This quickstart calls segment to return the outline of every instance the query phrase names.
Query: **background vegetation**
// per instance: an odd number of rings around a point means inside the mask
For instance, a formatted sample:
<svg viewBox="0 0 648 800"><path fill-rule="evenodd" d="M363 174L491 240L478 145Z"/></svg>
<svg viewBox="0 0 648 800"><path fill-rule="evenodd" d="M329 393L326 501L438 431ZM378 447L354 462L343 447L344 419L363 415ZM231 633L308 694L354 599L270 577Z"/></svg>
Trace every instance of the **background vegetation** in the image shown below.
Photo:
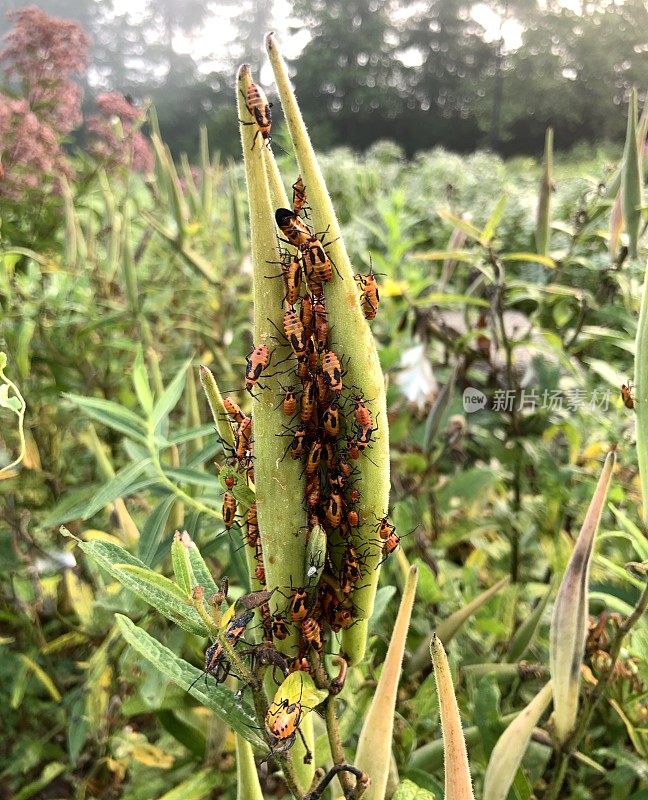
<svg viewBox="0 0 648 800"><path fill-rule="evenodd" d="M633 415L617 394L630 375L646 249L633 259L615 207L620 146L601 147L602 137L624 140L627 85L641 76L631 48L619 44L631 65L619 72L595 65L622 52L579 37L579 80L552 83L551 112L533 86L550 80L546 64L565 57L563 42L535 54L530 37L544 43L551 26L574 24L573 13L549 5L528 24L524 47L500 57L506 87L521 83L493 129L476 92L443 116L431 53L456 51L430 40L427 66L411 72L430 138L418 143L421 118L398 87L389 95L398 49L385 53L379 106L375 111L359 53L383 51L388 15L358 11L367 40L349 34L347 12L355 4L295 4L295 13L310 21L313 38L298 60L297 89L317 142L344 145L321 159L354 265L381 273L382 304L373 328L389 383L394 522L405 536L401 553L384 564L366 664L357 672L342 720L345 741L355 741L384 656L407 561L419 564L420 578L396 720L393 773L443 797L438 709L426 647L432 628L502 579L509 579L447 639L475 782L481 788L487 760L508 715L527 703L546 679L551 581L562 574L609 444L616 443L619 459L592 568L591 627L586 653L585 694L600 676L617 614L628 614L646 579L622 567L648 558L640 516ZM2 113L0 348L8 354L7 373L27 400L26 457L0 480L1 639L0 701L4 710L0 788L10 798L236 797L232 735L220 721L129 650L114 624L115 612L125 613L175 652L200 665L205 641L164 621L58 533L60 524L87 540L120 544L161 572L170 572L169 545L175 528L185 528L200 545L215 580L226 574L241 593L248 585L238 536L224 533L214 463L225 460L198 385L198 364L209 364L224 389L240 386L251 339L248 237L241 167L226 161L227 139L198 128L198 119L236 141L228 66L223 66L222 112L190 118L183 106L182 140L168 122L169 139L195 155L174 161L155 117L117 94L103 93L83 150L68 145L81 109L70 71L83 71L85 41L79 30L23 15L4 55L10 70ZM570 762L564 798L642 800L648 797L647 682L648 640L645 623L628 638L603 703L594 715L580 758ZM551 119L561 144L589 138L596 144L557 158L547 253L539 253L535 238L543 128ZM641 29L639 4L586 7L582 30L629 37ZM40 32L69 53L70 37L76 36L78 63L60 60L55 81L40 82L23 43ZM544 796L552 751L540 740L533 743L515 797ZM462 394L467 387L516 394L512 409L464 414ZM494 133L502 148L535 154L510 160L483 151L460 157L441 148L404 156L443 140L467 150ZM454 7L460 55L484 51L479 74L488 77L494 54ZM2 406L0 465L11 463L20 446L11 408ZM349 48L328 77L344 98L341 109L321 80L321 58L346 42ZM544 407L530 403L531 392L558 392L565 401ZM266 796L285 796L282 782L263 772ZM168 95L160 94L159 111L173 115L173 92ZM219 106L212 82L197 83ZM123 79L124 91L148 91ZM296 171L286 154L282 173ZM100 80L115 86L107 66ZM616 74L619 86L596 78ZM168 76L183 72L169 61Z"/></svg>

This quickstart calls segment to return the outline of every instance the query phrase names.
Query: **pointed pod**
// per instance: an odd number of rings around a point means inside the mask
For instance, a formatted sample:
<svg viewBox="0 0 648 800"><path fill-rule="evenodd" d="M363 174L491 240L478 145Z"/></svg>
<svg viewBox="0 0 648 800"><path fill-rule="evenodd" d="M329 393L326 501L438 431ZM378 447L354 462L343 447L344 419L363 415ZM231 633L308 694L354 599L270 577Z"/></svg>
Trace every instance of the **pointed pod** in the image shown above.
<svg viewBox="0 0 648 800"><path fill-rule="evenodd" d="M418 568L412 565L407 579L389 646L378 683L360 735L356 754L355 765L370 776L371 784L363 795L363 800L384 800L389 772L392 748L393 726L398 688L408 629L418 581Z"/></svg>
<svg viewBox="0 0 648 800"><path fill-rule="evenodd" d="M474 800L472 785L465 740L447 656L440 638L433 634L430 644L430 653L433 663L435 680L439 697L439 706L443 739L445 783L444 796L445 800Z"/></svg>
<svg viewBox="0 0 648 800"><path fill-rule="evenodd" d="M557 594L550 630L550 667L553 688L555 733L560 742L564 742L570 733L576 720L581 668L583 658L587 625L589 571L594 542L608 490L616 458L614 452L609 452L583 524Z"/></svg>
<svg viewBox="0 0 648 800"><path fill-rule="evenodd" d="M541 255L548 255L551 218L551 194L553 190L553 130L550 126L546 132L542 175L541 179L537 212L535 237L536 243L536 252Z"/></svg>
<svg viewBox="0 0 648 800"><path fill-rule="evenodd" d="M491 753L484 780L483 800L506 800L516 774L529 743L532 733L540 718L547 708L552 699L552 685L550 680L538 693L501 735Z"/></svg>
<svg viewBox="0 0 648 800"><path fill-rule="evenodd" d="M641 211L642 199L642 166L640 153L637 140L637 92L633 87L628 110L628 119L621 174L621 190L623 198L623 216L628 238L629 251L632 258L637 258L637 248L642 215Z"/></svg>

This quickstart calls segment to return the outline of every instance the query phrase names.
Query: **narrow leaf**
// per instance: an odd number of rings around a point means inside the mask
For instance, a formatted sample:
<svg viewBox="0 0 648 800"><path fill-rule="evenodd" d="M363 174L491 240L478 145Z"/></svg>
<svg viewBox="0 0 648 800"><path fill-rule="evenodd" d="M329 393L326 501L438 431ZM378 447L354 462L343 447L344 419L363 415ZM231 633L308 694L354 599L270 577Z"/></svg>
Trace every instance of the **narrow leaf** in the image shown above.
<svg viewBox="0 0 648 800"><path fill-rule="evenodd" d="M151 566L167 521L171 508L176 500L176 496L172 494L163 498L148 516L144 524L139 543L139 555L141 559L146 565Z"/></svg>
<svg viewBox="0 0 648 800"><path fill-rule="evenodd" d="M123 615L117 614L116 620L122 634L129 644L168 678L184 689L188 691L204 706L212 710L235 731L257 748L267 749L257 731L257 725L251 706L236 699L235 695L225 687L210 680L198 681L191 687L192 682L205 673L179 657Z"/></svg>
<svg viewBox="0 0 648 800"><path fill-rule="evenodd" d="M204 624L195 610L187 604L185 597L176 596L174 590L168 591L123 568L123 565L137 567L146 572L151 572L144 564L117 545L104 541L80 542L79 547L125 587L144 600L165 616L187 631L202 636L208 635Z"/></svg>
<svg viewBox="0 0 648 800"><path fill-rule="evenodd" d="M356 755L356 766L368 774L371 780L371 784L363 796L364 800L384 800L388 777L392 746L394 716L396 707L397 693L409 624L416 591L418 576L417 566L411 566L407 580L389 646L383 665L382 672L360 734Z"/></svg>
<svg viewBox="0 0 648 800"><path fill-rule="evenodd" d="M507 195L503 195L498 201L494 209L484 227L480 235L480 242L483 246L487 246L490 242L501 220L508 201Z"/></svg>
<svg viewBox="0 0 648 800"><path fill-rule="evenodd" d="M178 402L182 394L184 386L186 372L192 361L191 357L178 370L175 376L155 404L151 416L151 425L156 432L161 422L165 419Z"/></svg>
<svg viewBox="0 0 648 800"><path fill-rule="evenodd" d="M497 742L491 753L484 781L483 800L506 800L527 747L534 729L551 701L552 695L552 687L550 682L545 685L528 705L507 728Z"/></svg>
<svg viewBox="0 0 648 800"><path fill-rule="evenodd" d="M82 518L87 520L110 503L127 494L139 476L151 462L151 458L146 458L141 461L128 465L121 470L96 493L91 501L86 508Z"/></svg>
<svg viewBox="0 0 648 800"><path fill-rule="evenodd" d="M64 392L64 396L76 405L88 416L122 433L143 443L145 442L146 423L135 414L116 403L98 398L86 397Z"/></svg>

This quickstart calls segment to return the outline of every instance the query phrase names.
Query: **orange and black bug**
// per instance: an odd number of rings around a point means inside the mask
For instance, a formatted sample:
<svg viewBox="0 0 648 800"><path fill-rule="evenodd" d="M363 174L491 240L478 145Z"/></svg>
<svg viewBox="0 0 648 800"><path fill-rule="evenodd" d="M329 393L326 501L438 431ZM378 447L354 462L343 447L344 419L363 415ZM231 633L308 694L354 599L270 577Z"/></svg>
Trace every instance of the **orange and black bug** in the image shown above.
<svg viewBox="0 0 648 800"><path fill-rule="evenodd" d="M244 417L237 429L235 436L235 450L237 458L240 460L245 459L246 451L251 450L252 424L252 419L249 417Z"/></svg>
<svg viewBox="0 0 648 800"><path fill-rule="evenodd" d="M621 387L621 394L623 402L626 408L631 409L635 409L635 400L631 392L631 384L623 384Z"/></svg>
<svg viewBox="0 0 648 800"><path fill-rule="evenodd" d="M324 351L322 358L322 368L324 380L331 391L339 394L342 390L343 386L342 381L342 371L339 359L335 353L331 351Z"/></svg>
<svg viewBox="0 0 648 800"><path fill-rule="evenodd" d="M315 300L313 307L313 312L315 323L315 331L314 333L318 351L321 352L326 349L327 342L330 329L324 299L323 296Z"/></svg>
<svg viewBox="0 0 648 800"><path fill-rule="evenodd" d="M246 358L247 365L245 375L245 389L251 393L253 388L257 383L263 371L267 366L269 361L269 351L267 345L260 345L255 347L252 351Z"/></svg>
<svg viewBox="0 0 648 800"><path fill-rule="evenodd" d="M297 402L295 394L295 387L291 385L286 388L284 397L281 404L283 413L287 416L291 417L295 414L297 407Z"/></svg>
<svg viewBox="0 0 648 800"><path fill-rule="evenodd" d="M306 442L307 434L306 426L302 423L295 431L291 442L288 449L291 459L295 460L299 458L304 454Z"/></svg>
<svg viewBox="0 0 648 800"><path fill-rule="evenodd" d="M253 149L258 135L261 134L262 139L265 143L269 143L271 139L270 135L272 120L272 116L271 112L272 104L268 102L267 98L263 90L257 85L251 82L244 96L247 109L256 122L247 122L241 121L243 125L252 125L256 124L257 128L252 145Z"/></svg>
<svg viewBox="0 0 648 800"><path fill-rule="evenodd" d="M285 292L284 300L288 305L293 306L298 302L301 290L302 272L301 262L297 256L292 257L288 251L282 251L285 258L278 262L267 262L270 263L279 263L281 270L278 276L264 276L270 278L283 277Z"/></svg>
<svg viewBox="0 0 648 800"><path fill-rule="evenodd" d="M357 511L352 509L347 512L347 520L348 524L352 527L359 527L359 515Z"/></svg>
<svg viewBox="0 0 648 800"><path fill-rule="evenodd" d="M342 518L342 496L340 492L332 490L327 501L325 511L326 518L331 527L336 528L339 526Z"/></svg>
<svg viewBox="0 0 648 800"><path fill-rule="evenodd" d="M314 235L309 237L308 241L300 246L304 271L309 288L315 293L321 292L322 286L332 279L332 263L325 251L321 241Z"/></svg>
<svg viewBox="0 0 648 800"><path fill-rule="evenodd" d="M354 622L351 610L342 606L338 606L335 608L333 620L331 623L331 627L334 632L336 632L340 630L349 628Z"/></svg>
<svg viewBox="0 0 648 800"><path fill-rule="evenodd" d="M379 520L378 525L375 529L378 533L379 537L383 540L387 539L390 535L394 534L396 529L394 525L390 523L387 514Z"/></svg>
<svg viewBox="0 0 648 800"><path fill-rule="evenodd" d="M394 531L390 535L385 538L383 543L382 550L383 559L379 562L378 566L384 562L388 557L392 553L397 549L400 543L400 538Z"/></svg>
<svg viewBox="0 0 648 800"><path fill-rule="evenodd" d="M291 308L284 313L283 320L284 333L294 354L298 358L303 357L307 350L307 337L303 326L295 311Z"/></svg>
<svg viewBox="0 0 648 800"><path fill-rule="evenodd" d="M353 460L357 460L360 458L361 452L360 448L356 440L348 439L347 442L347 447L346 451L349 457Z"/></svg>
<svg viewBox="0 0 648 800"><path fill-rule="evenodd" d="M300 416L303 423L310 422L313 418L316 407L316 382L311 379L306 379L303 383L303 390L301 395L300 404L301 407Z"/></svg>
<svg viewBox="0 0 648 800"><path fill-rule="evenodd" d="M308 594L303 587L293 588L291 592L290 609L290 617L293 622L299 622L307 616L308 612L308 608L307 604L308 598Z"/></svg>
<svg viewBox="0 0 648 800"><path fill-rule="evenodd" d="M260 563L256 565L255 572L255 576L258 581L263 584L265 583L265 569L264 565Z"/></svg>
<svg viewBox="0 0 648 800"><path fill-rule="evenodd" d="M330 471L335 465L335 458L336 460L334 445L329 441L322 442L323 443L321 460Z"/></svg>
<svg viewBox="0 0 648 800"><path fill-rule="evenodd" d="M240 408L234 401L227 397L223 397L223 403L224 407L233 424L240 425L245 418L245 415Z"/></svg>
<svg viewBox="0 0 648 800"><path fill-rule="evenodd" d="M236 482L234 475L229 475L225 477L225 484L228 489L232 489L234 486Z"/></svg>
<svg viewBox="0 0 648 800"><path fill-rule="evenodd" d="M237 508L237 503L235 497L229 492L225 492L223 498L222 513L225 526L228 530L234 525Z"/></svg>
<svg viewBox="0 0 648 800"><path fill-rule="evenodd" d="M297 359L297 366L296 373L298 378L303 381L308 377L309 373L309 365L307 356Z"/></svg>
<svg viewBox="0 0 648 800"><path fill-rule="evenodd" d="M354 584L362 577L361 560L361 556L357 549L351 545L346 546L342 559L340 569L341 579L341 583L348 581Z"/></svg>
<svg viewBox="0 0 648 800"><path fill-rule="evenodd" d="M373 425L373 419L371 413L367 407L363 398L362 395L357 395L353 397L354 407L354 417L358 425L362 428L371 428Z"/></svg>
<svg viewBox="0 0 648 800"><path fill-rule="evenodd" d="M309 475L306 486L306 496L308 508L313 509L317 508L321 499L321 482L318 474L314 474L310 476Z"/></svg>
<svg viewBox="0 0 648 800"><path fill-rule="evenodd" d="M300 319L305 330L309 333L313 317L313 303L310 295L307 295L302 298L300 305Z"/></svg>
<svg viewBox="0 0 648 800"><path fill-rule="evenodd" d="M271 617L272 633L273 637L279 640L285 640L288 636L290 631L287 621L280 615L276 614Z"/></svg>
<svg viewBox="0 0 648 800"><path fill-rule="evenodd" d="M294 214L299 215L303 210L307 208L307 202L306 189L300 174L294 184L292 185L293 195L292 205Z"/></svg>
<svg viewBox="0 0 648 800"><path fill-rule="evenodd" d="M379 429L376 427L371 427L371 425L363 426L357 425L354 442L356 447L361 451L365 450L368 447L372 440L372 435Z"/></svg>
<svg viewBox="0 0 648 800"><path fill-rule="evenodd" d="M219 641L207 648L205 655L205 674L209 674L213 675L218 683L224 681L231 669L231 665L227 659L223 646ZM243 634L247 626L254 616L254 611L250 610L240 615L232 620L225 631L225 637L232 647L236 647Z"/></svg>
<svg viewBox="0 0 648 800"><path fill-rule="evenodd" d="M337 402L333 401L324 411L322 415L322 424L327 435L332 438L337 438L340 432L340 407Z"/></svg>
<svg viewBox="0 0 648 800"><path fill-rule="evenodd" d="M291 209L280 208L275 211L275 219L277 225L287 239L288 243L299 249L310 241L312 234L308 227Z"/></svg>
<svg viewBox="0 0 648 800"><path fill-rule="evenodd" d="M361 305L365 318L372 321L376 316L380 300L378 285L372 268L370 268L370 272L365 275L359 274L354 277L358 282L362 291L361 300Z"/></svg>
<svg viewBox="0 0 648 800"><path fill-rule="evenodd" d="M316 441L311 444L308 454L306 464L306 476L313 476L319 469L321 461L322 445L320 441Z"/></svg>
<svg viewBox="0 0 648 800"><path fill-rule="evenodd" d="M301 631L304 638L312 648L318 651L322 650L322 645L320 627L318 623L315 619L309 617L301 621Z"/></svg>

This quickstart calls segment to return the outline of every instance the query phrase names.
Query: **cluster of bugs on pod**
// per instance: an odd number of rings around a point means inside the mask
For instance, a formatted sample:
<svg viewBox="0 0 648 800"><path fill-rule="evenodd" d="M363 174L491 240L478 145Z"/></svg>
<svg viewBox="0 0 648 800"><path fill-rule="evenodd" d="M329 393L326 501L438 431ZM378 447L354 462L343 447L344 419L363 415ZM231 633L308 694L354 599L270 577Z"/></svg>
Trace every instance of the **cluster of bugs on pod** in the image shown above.
<svg viewBox="0 0 648 800"><path fill-rule="evenodd" d="M268 258L268 264L279 268L278 274L265 277L283 281L282 325L276 330L289 346L288 367L282 370L281 394L274 405L285 417L284 435L288 440L283 456L301 462L305 479L304 501L309 525L294 534L307 537L307 562L304 566L305 585L280 587L268 592L255 502L239 513L236 497L236 482L254 483L254 447L253 420L229 396L223 402L234 440L224 478L223 521L228 531L240 520L258 588L236 601L237 613L226 626L220 640L211 645L205 653L204 673L221 682L235 671L221 642L223 638L241 659L249 657L251 665L267 665L283 676L311 671L311 655L323 652L330 637L352 626L358 617L352 591L362 586L368 570L370 548L377 548L383 560L398 547L399 539L387 516L377 522L375 541L359 537L359 526L367 518L363 512L358 459L368 457L379 426L370 409L370 402L357 387L346 386L345 355L336 351L333 327L329 324L325 286L335 278L337 269L327 250L326 231L317 233L310 226L307 189L300 175L292 186L292 208L278 208L274 216L279 231L277 256ZM294 744L302 715L301 698L274 702L267 711L266 726L275 753L284 752ZM256 126L252 145L269 146L272 120L271 105L260 87L251 83L243 97L251 118L240 123ZM273 354L266 343L257 343L246 358L243 387L253 399L265 389ZM362 311L367 319L375 319L379 302L378 284L372 266L368 274L356 274ZM244 639L256 611L260 612L262 641L251 644ZM275 644L286 640L297 631L295 653L279 652ZM270 611L269 600L275 590L286 600Z"/></svg>

